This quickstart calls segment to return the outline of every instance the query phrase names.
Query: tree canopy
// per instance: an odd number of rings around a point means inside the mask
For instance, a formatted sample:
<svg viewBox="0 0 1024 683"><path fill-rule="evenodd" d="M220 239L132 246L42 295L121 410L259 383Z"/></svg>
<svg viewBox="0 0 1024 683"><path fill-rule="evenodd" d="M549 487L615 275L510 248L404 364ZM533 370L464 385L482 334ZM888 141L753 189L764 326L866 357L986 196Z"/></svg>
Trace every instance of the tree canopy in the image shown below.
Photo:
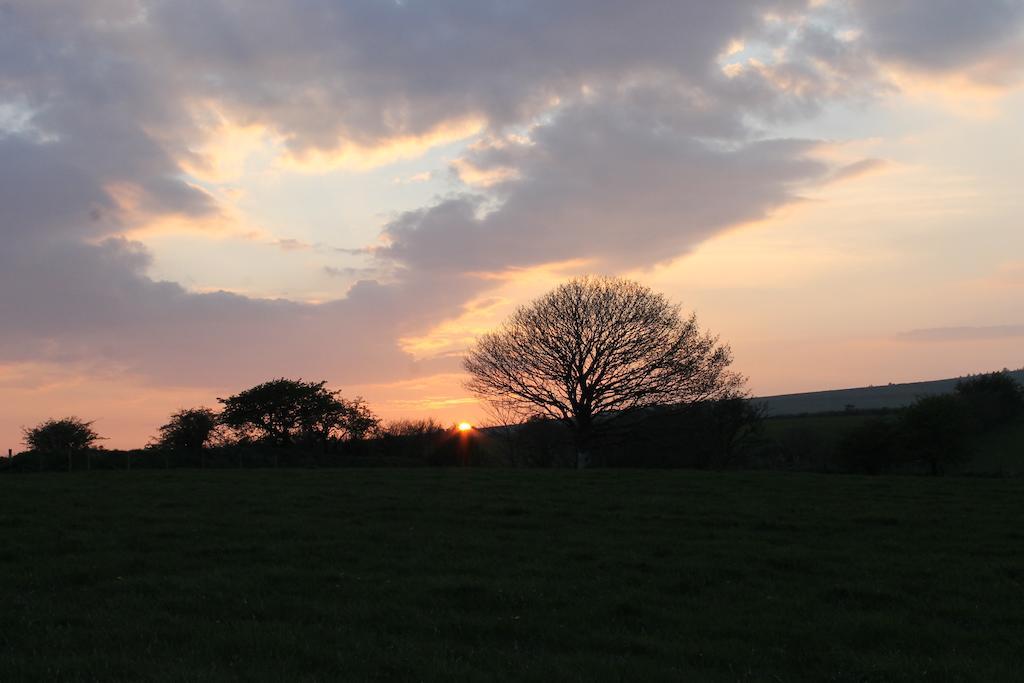
<svg viewBox="0 0 1024 683"><path fill-rule="evenodd" d="M198 451L205 447L213 435L218 423L218 416L212 409L202 407L180 410L172 415L167 423L160 427L157 442L161 447L174 450L193 451Z"/></svg>
<svg viewBox="0 0 1024 683"><path fill-rule="evenodd" d="M643 285L622 278L586 277L574 279L518 310L496 331L479 337L463 363L470 377L467 386L472 392L528 415L539 411L572 427L581 465L585 465L594 432L614 418L638 409L659 405L676 405L739 395L744 379L728 369L733 359L729 347L699 327L695 314L684 316L680 307Z"/></svg>
<svg viewBox="0 0 1024 683"><path fill-rule="evenodd" d="M72 416L59 419L50 419L32 428L24 429L24 441L29 449L38 453L58 454L67 455L68 469L72 470L73 454L91 449L102 438L92 427L93 422L87 422L76 417Z"/></svg>
<svg viewBox="0 0 1024 683"><path fill-rule="evenodd" d="M974 418L987 429L1010 421L1024 413L1024 387L1015 381L1007 371L980 375L960 380L955 387L956 394L964 399L969 407Z"/></svg>
<svg viewBox="0 0 1024 683"><path fill-rule="evenodd" d="M219 401L223 406L220 421L244 438L265 441L283 447L300 441L308 443L322 443L332 438L362 438L378 426L379 421L362 399L346 400L340 397L340 392L327 389L325 381L309 382L279 378L261 384Z"/></svg>
<svg viewBox="0 0 1024 683"><path fill-rule="evenodd" d="M92 447L102 438L92 427L93 422L87 422L76 417L72 416L59 419L50 419L32 428L24 429L24 443L33 451L48 453L54 453L79 452Z"/></svg>

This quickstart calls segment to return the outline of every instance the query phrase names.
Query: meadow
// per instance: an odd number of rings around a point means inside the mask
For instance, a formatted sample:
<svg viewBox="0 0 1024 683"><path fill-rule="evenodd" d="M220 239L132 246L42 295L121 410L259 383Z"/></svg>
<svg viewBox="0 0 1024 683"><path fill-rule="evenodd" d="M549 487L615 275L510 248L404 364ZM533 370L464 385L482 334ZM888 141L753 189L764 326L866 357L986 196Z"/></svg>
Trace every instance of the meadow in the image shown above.
<svg viewBox="0 0 1024 683"><path fill-rule="evenodd" d="M766 472L379 469L150 471L15 475L0 478L0 680L663 680L1011 680L1024 669L1024 481L1007 479L837 476Z"/></svg>

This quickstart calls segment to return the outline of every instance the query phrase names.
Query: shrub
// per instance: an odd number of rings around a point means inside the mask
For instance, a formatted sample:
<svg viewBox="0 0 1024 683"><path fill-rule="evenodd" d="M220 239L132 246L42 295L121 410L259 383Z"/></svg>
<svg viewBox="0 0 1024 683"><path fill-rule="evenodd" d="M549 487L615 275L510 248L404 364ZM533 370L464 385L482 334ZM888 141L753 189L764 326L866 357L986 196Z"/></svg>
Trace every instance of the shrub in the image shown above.
<svg viewBox="0 0 1024 683"><path fill-rule="evenodd" d="M956 394L964 400L972 416L981 428L988 429L1004 424L1024 414L1024 388L1005 371L982 375L959 381L956 387Z"/></svg>
<svg viewBox="0 0 1024 683"><path fill-rule="evenodd" d="M418 460L422 462L427 462L446 436L447 431L444 426L432 419L422 419L418 420L400 420L389 423L382 431L380 442L380 446L385 456Z"/></svg>
<svg viewBox="0 0 1024 683"><path fill-rule="evenodd" d="M74 416L60 419L50 419L32 428L24 430L24 442L30 449L38 454L66 455L68 469L72 470L74 454L82 452L87 453L87 466L91 468L91 458L88 457L92 449L101 438L92 427L93 422L86 422ZM40 456L39 460L41 469L43 461Z"/></svg>
<svg viewBox="0 0 1024 683"><path fill-rule="evenodd" d="M903 412L900 427L909 458L926 463L933 475L943 474L948 466L963 462L968 458L967 439L975 427L968 402L960 394L945 394L920 398Z"/></svg>
<svg viewBox="0 0 1024 683"><path fill-rule="evenodd" d="M890 470L899 462L901 453L900 444L900 435L896 425L883 418L873 418L867 420L844 436L839 445L839 456L842 461L851 471L874 475L880 474Z"/></svg>

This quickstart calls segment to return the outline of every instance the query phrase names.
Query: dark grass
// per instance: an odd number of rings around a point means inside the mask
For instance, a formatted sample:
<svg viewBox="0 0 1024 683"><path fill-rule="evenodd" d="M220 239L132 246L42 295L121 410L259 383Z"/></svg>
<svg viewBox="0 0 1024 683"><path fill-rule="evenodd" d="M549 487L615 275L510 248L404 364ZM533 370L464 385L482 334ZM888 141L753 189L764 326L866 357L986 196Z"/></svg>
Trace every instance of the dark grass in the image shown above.
<svg viewBox="0 0 1024 683"><path fill-rule="evenodd" d="M782 680L787 681L1014 680L1024 669L1024 482L1019 480L629 471L404 470L117 472L0 477L0 681L128 679L169 680Z"/></svg>

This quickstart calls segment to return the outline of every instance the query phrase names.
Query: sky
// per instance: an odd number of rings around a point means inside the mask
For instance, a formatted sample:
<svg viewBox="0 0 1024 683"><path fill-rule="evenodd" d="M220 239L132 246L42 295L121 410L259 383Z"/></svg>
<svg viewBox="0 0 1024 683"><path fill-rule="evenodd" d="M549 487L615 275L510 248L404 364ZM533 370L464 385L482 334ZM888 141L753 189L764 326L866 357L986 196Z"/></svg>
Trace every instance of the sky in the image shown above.
<svg viewBox="0 0 1024 683"><path fill-rule="evenodd" d="M361 394L382 417L483 421L485 411L462 387L461 356L474 337L569 276L591 273L628 276L668 295L729 344L753 394L765 395L955 376L1024 365L1024 0L560 0L0 0L0 447L20 449L22 427L69 414L92 421L110 448L142 446L175 409L204 405L273 377L324 380L350 397Z"/></svg>

